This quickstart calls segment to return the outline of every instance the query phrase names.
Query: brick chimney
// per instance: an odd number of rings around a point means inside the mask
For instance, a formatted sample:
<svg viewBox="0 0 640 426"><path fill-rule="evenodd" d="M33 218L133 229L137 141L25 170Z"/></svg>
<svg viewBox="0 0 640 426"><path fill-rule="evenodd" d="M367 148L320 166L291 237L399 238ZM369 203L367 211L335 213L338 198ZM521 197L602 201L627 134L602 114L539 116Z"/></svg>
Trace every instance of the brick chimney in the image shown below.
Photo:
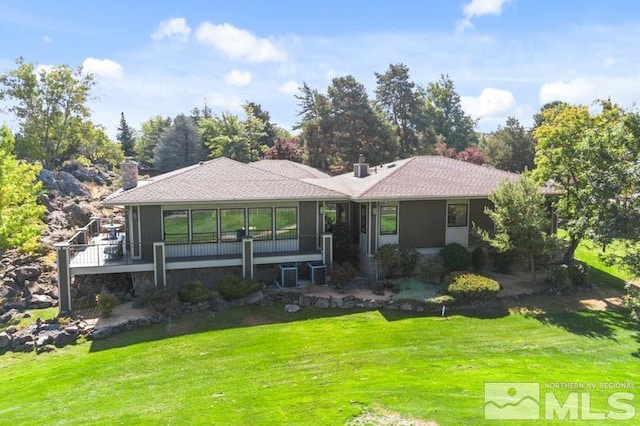
<svg viewBox="0 0 640 426"><path fill-rule="evenodd" d="M367 176L368 176L368 165L365 161L364 155L360 153L358 161L359 162L354 164L354 176L357 178L363 178Z"/></svg>
<svg viewBox="0 0 640 426"><path fill-rule="evenodd" d="M124 191L137 187L138 181L138 163L130 158L127 158L121 166L122 180L122 186Z"/></svg>

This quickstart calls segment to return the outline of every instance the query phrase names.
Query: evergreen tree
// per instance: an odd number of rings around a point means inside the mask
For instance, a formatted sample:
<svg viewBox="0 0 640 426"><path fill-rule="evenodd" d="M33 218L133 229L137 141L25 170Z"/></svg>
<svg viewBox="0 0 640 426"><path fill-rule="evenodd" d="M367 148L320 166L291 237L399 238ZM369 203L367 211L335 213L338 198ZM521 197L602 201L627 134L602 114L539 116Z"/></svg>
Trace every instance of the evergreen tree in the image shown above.
<svg viewBox="0 0 640 426"><path fill-rule="evenodd" d="M154 150L163 134L168 131L172 124L172 119L168 117L164 118L160 116L155 116L142 123L142 132L135 146L135 150L138 160L148 163L153 163L154 157Z"/></svg>
<svg viewBox="0 0 640 426"><path fill-rule="evenodd" d="M465 114L462 108L459 94L455 90L454 84L448 75L442 75L439 81L428 84L426 96L426 111L427 119L436 135L440 135L444 137L448 146L453 148L457 151L461 151L471 145L476 145L478 140L477 136L475 132L476 122L469 116Z"/></svg>
<svg viewBox="0 0 640 426"><path fill-rule="evenodd" d="M37 178L41 169L40 165L33 165L18 160L14 154L15 144L13 136L7 127L0 127L0 249L16 248L24 252L33 252L39 248L40 236L44 226L42 218L46 209L37 203L37 198L40 192L42 184Z"/></svg>
<svg viewBox="0 0 640 426"><path fill-rule="evenodd" d="M123 112L121 112L121 117L116 138L120 143L122 147L125 157L134 157L136 153L135 150L135 135L134 131L128 124L126 120Z"/></svg>
<svg viewBox="0 0 640 426"><path fill-rule="evenodd" d="M154 149L154 166L164 172L174 170L191 165L195 164L206 159L206 151L203 146L196 127L191 118L182 114L175 117L171 126L167 131L163 133Z"/></svg>

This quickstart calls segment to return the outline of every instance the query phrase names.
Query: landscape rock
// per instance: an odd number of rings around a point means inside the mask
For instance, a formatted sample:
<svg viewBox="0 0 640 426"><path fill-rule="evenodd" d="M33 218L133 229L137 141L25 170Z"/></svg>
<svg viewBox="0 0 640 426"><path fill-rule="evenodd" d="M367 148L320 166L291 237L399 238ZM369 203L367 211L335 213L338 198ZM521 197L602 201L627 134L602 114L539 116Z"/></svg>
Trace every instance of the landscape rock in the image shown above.
<svg viewBox="0 0 640 426"><path fill-rule="evenodd" d="M18 330L19 329L15 326L10 326L5 329L6 334L11 335L15 334Z"/></svg>
<svg viewBox="0 0 640 426"><path fill-rule="evenodd" d="M318 297L315 302L313 306L316 308L329 308L330 306L330 299L328 298L322 297Z"/></svg>
<svg viewBox="0 0 640 426"><path fill-rule="evenodd" d="M52 352L56 349L54 345L48 344L41 349L42 352Z"/></svg>
<svg viewBox="0 0 640 426"><path fill-rule="evenodd" d="M42 274L42 269L40 265L28 265L26 266L20 266L14 270L15 276L15 282L22 284L27 280L32 281L36 280Z"/></svg>
<svg viewBox="0 0 640 426"><path fill-rule="evenodd" d="M57 176L57 187L62 196L90 196L90 192L87 186L82 183L75 177L71 174L64 171L60 171Z"/></svg>
<svg viewBox="0 0 640 426"><path fill-rule="evenodd" d="M30 298L29 303L30 307L34 309L38 309L47 308L55 305L58 302L51 297L45 294L35 294Z"/></svg>
<svg viewBox="0 0 640 426"><path fill-rule="evenodd" d="M0 323L6 323L10 321L14 318L14 316L18 315L19 311L17 309L13 308L8 311L4 314L0 316Z"/></svg>
<svg viewBox="0 0 640 426"><path fill-rule="evenodd" d="M288 313L294 313L298 312L301 309L299 305L293 304L288 304L284 306L284 311Z"/></svg>
<svg viewBox="0 0 640 426"><path fill-rule="evenodd" d="M54 172L50 170L46 169L42 169L39 174L38 179L42 182L44 187L54 191L58 189L57 181Z"/></svg>
<svg viewBox="0 0 640 426"><path fill-rule="evenodd" d="M33 296L34 295L40 295L45 294L45 288L41 286L38 282L32 281L26 281L25 284L25 288L29 294L29 295Z"/></svg>
<svg viewBox="0 0 640 426"><path fill-rule="evenodd" d="M62 207L63 212L66 214L66 218L70 226L75 227L83 227L91 220L92 212L84 209L78 204L74 202L70 203L66 204Z"/></svg>
<svg viewBox="0 0 640 426"><path fill-rule="evenodd" d="M0 299L11 299L17 294L16 290L12 287L8 285L0 284Z"/></svg>
<svg viewBox="0 0 640 426"><path fill-rule="evenodd" d="M5 349L9 347L11 341L11 337L5 332L0 332L0 349Z"/></svg>
<svg viewBox="0 0 640 426"><path fill-rule="evenodd" d="M27 341L24 345L24 351L27 352L32 352L35 348L35 342L31 341Z"/></svg>
<svg viewBox="0 0 640 426"><path fill-rule="evenodd" d="M54 344L57 348L61 348L69 344L72 344L76 342L77 338L77 334L74 334L66 332L62 332L62 333L57 334L55 338L54 339Z"/></svg>

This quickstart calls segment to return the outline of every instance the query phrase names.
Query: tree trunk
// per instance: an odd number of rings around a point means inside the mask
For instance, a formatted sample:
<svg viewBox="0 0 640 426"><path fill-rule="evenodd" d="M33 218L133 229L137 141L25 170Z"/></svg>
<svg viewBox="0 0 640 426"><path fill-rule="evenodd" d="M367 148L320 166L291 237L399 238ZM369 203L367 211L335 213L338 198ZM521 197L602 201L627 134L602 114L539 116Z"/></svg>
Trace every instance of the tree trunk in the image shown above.
<svg viewBox="0 0 640 426"><path fill-rule="evenodd" d="M535 286L537 285L536 275L535 264L535 256L532 254L530 254L529 257L531 273L532 284Z"/></svg>
<svg viewBox="0 0 640 426"><path fill-rule="evenodd" d="M580 239L573 237L572 237L568 248L564 255L563 262L565 264L569 264L573 263L575 251L576 250L578 245L579 245Z"/></svg>

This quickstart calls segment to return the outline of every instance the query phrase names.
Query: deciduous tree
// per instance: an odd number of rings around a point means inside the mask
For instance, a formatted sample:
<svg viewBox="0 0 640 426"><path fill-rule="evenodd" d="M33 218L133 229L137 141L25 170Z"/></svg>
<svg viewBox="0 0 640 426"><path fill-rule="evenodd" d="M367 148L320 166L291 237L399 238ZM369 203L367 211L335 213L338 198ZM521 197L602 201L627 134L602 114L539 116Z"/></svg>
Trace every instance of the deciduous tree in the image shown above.
<svg viewBox="0 0 640 426"><path fill-rule="evenodd" d="M162 135L171 127L172 119L168 117L164 118L158 115L142 123L142 129L141 134L135 146L135 151L139 160L148 163L153 163L154 155L154 149L158 144Z"/></svg>
<svg viewBox="0 0 640 426"><path fill-rule="evenodd" d="M41 169L40 165L32 165L17 159L14 153L15 145L13 135L7 127L0 127L0 249L16 248L25 252L32 252L38 248L41 232L44 227L42 217L46 209L37 203L37 198L41 189L42 184L37 178Z"/></svg>
<svg viewBox="0 0 640 426"><path fill-rule="evenodd" d="M90 119L90 111L86 103L89 98L90 91L94 84L93 76L83 72L81 66L73 71L68 65L57 65L49 68L39 67L33 63L27 63L21 58L16 61L17 68L0 76L0 98L10 102L9 110L15 115L20 127L16 143L16 152L19 158L42 161L45 166L49 167L71 157L76 151L82 136L80 129L83 123Z"/></svg>
<svg viewBox="0 0 640 426"><path fill-rule="evenodd" d="M529 259L532 283L536 284L535 265L535 257L553 252L558 246L556 236L549 234L551 227L545 200L536 181L527 175L522 175L516 182L504 181L495 192L488 197L493 204L493 208L485 208L485 212L494 223L495 232L491 235L485 230L474 227L483 240L499 252L513 251L525 256Z"/></svg>

